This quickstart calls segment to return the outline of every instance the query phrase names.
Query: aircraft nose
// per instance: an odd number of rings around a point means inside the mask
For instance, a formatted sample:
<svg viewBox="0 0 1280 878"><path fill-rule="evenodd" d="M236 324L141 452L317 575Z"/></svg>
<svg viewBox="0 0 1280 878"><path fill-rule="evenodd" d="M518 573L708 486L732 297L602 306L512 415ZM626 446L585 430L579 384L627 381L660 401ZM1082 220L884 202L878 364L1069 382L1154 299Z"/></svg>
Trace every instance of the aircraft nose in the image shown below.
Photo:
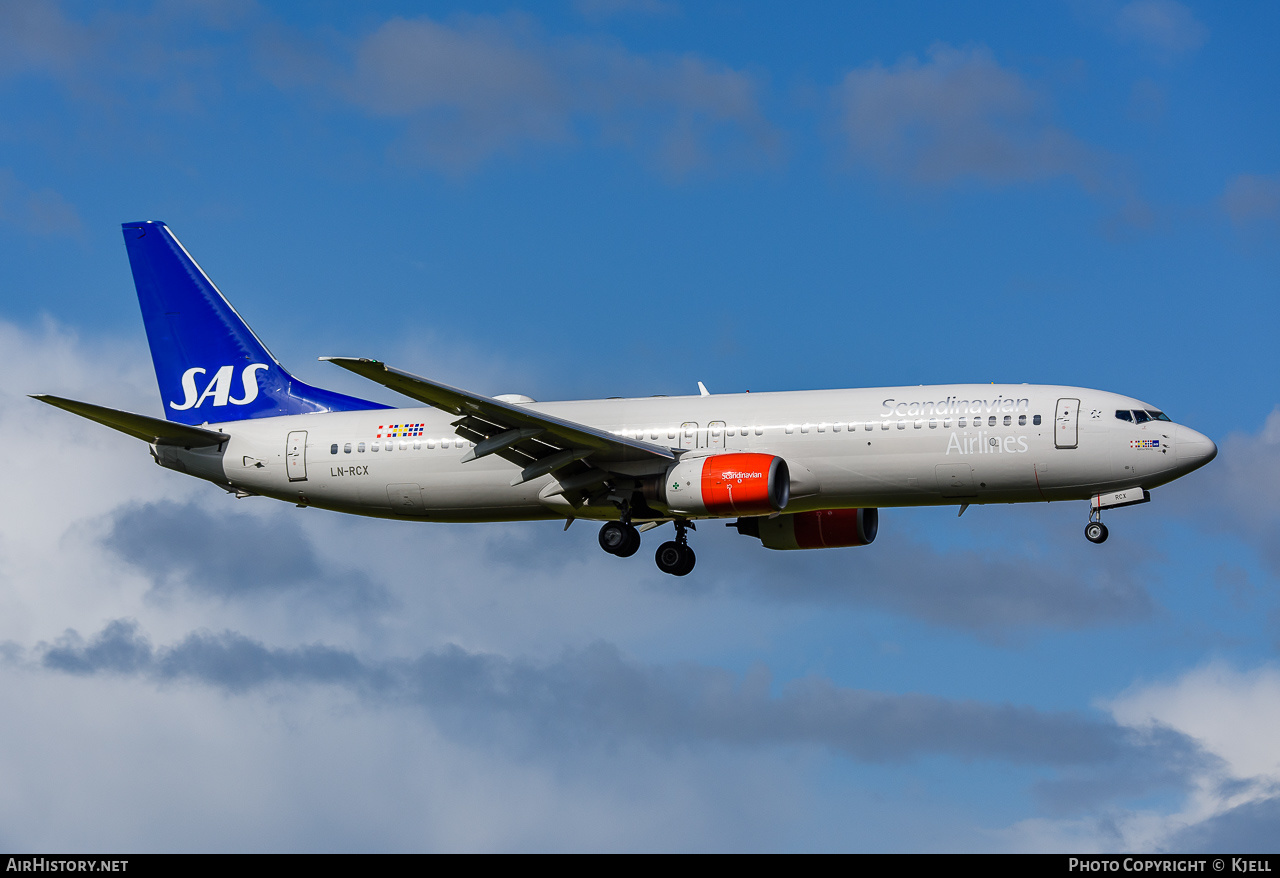
<svg viewBox="0 0 1280 878"><path fill-rule="evenodd" d="M1178 465L1183 472L1189 472L1210 462L1215 458L1218 450L1216 444L1206 436L1187 427L1179 426L1176 431L1175 438L1175 452Z"/></svg>

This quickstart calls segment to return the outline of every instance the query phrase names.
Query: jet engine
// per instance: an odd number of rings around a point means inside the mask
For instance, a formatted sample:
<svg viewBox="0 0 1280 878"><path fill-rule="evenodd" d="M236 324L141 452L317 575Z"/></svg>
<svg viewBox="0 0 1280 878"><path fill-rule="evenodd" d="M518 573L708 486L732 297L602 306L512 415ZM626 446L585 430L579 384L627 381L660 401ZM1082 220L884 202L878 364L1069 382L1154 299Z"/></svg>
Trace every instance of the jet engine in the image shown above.
<svg viewBox="0 0 1280 878"><path fill-rule="evenodd" d="M657 486L656 500L676 515L768 515L784 509L790 497L790 478L786 462L781 457L759 453L727 453L683 461L672 467Z"/></svg>
<svg viewBox="0 0 1280 878"><path fill-rule="evenodd" d="M874 541L878 530L878 509L874 508L823 510L779 515L772 518L762 517L743 517L728 526L736 528L740 534L758 537L766 548L784 550L864 546Z"/></svg>

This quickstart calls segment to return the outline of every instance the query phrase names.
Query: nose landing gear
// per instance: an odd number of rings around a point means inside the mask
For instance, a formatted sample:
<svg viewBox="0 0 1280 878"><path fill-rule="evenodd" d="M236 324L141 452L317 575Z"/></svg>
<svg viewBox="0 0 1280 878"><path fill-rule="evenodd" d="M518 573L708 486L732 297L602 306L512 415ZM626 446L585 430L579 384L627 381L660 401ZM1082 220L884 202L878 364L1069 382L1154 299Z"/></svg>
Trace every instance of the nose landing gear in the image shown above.
<svg viewBox="0 0 1280 878"><path fill-rule="evenodd" d="M1090 508L1090 519L1085 529L1085 535L1088 540L1093 543L1098 544L1105 542L1108 537L1108 529L1101 521L1101 509Z"/></svg>

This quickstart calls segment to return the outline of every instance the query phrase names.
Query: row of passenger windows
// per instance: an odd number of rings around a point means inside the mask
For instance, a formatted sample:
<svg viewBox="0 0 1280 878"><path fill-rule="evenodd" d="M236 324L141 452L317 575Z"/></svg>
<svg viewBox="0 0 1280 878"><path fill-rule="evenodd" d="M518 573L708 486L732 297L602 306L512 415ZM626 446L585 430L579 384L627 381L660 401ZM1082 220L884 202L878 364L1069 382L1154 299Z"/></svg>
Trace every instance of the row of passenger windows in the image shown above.
<svg viewBox="0 0 1280 878"><path fill-rule="evenodd" d="M984 427L984 418L980 416L971 417L962 416L957 418L901 419L890 419L861 422L857 421L849 422L847 429L852 432L861 428L865 431L872 431L878 425L881 430L889 430L893 424L900 430L905 430L910 422L916 429L922 429L927 425L931 429L936 429L940 426L944 429L951 429L954 423L956 428L977 427ZM842 421L833 424L821 423L816 424L786 425L785 433L794 433L797 429L802 433L807 433L813 430L820 433L830 427L833 432L839 432L846 427ZM994 427L1001 423L1005 426L1013 426L1013 415L1004 415L1002 419L994 414L985 418L985 426ZM1026 426L1028 422L1028 415L1017 415L1017 426ZM1031 423L1036 426L1042 425L1042 416L1037 414L1031 417Z"/></svg>
<svg viewBox="0 0 1280 878"><path fill-rule="evenodd" d="M367 443L363 442L354 443L354 449L357 453L374 452L382 451L391 452L397 447L402 451L409 450L421 450L424 446L429 449L434 449L438 446L443 450L451 447L460 448L468 447L475 444L463 439L452 439L446 438L441 440L427 439L399 440L398 443L389 440L381 442L375 441ZM343 444L342 449L343 453L349 454L353 452L353 443L349 442ZM339 453L339 444L334 442L331 446L331 454L335 455Z"/></svg>
<svg viewBox="0 0 1280 878"><path fill-rule="evenodd" d="M1139 424L1153 420L1171 422L1170 418L1162 412L1149 410L1116 410L1116 417L1121 420Z"/></svg>
<svg viewBox="0 0 1280 878"><path fill-rule="evenodd" d="M889 430L895 423L898 430L905 430L909 422L917 429L923 429L927 423L928 429L952 429L954 420L956 428L996 427L1000 422L1005 426L1013 426L1013 415L1004 415L1002 419L994 414L985 418L981 416L952 418L908 419L844 422L791 425L785 425L785 433L826 432L828 428L833 432L864 430L871 431L878 425L881 430ZM401 450L420 450L424 446L429 449L465 448L475 444L463 439L415 439L411 440L347 443L342 444L342 452L347 454L384 451L391 452L397 447ZM752 429L757 436L763 435L764 427L727 427L710 423L707 428L716 434L748 436ZM645 430L623 430L618 433L625 438L645 439ZM1017 426L1027 426L1028 415L1017 415ZM1043 418L1038 414L1031 417L1032 426L1040 426ZM658 440L660 430L647 430L649 439ZM339 454L339 443L332 443L330 450L333 455ZM692 423L685 431L691 435L700 429ZM678 431L670 430L667 438L675 439ZM1160 413L1133 413L1159 415L1160 419L1169 420ZM1128 412L1117 412L1117 418Z"/></svg>

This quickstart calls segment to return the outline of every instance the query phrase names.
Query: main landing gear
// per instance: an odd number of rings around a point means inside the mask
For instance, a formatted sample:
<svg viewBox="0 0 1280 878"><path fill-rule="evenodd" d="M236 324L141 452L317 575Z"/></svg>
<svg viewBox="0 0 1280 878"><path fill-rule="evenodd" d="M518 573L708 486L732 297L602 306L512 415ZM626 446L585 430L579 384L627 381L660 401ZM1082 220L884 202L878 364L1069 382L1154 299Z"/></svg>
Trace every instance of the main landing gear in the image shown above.
<svg viewBox="0 0 1280 878"><path fill-rule="evenodd" d="M660 570L671 575L680 576L687 575L693 568L696 562L696 556L693 550L687 544L686 524L678 519L675 523L677 535L675 540L666 542L659 546L655 555L655 561Z"/></svg>
<svg viewBox="0 0 1280 878"><path fill-rule="evenodd" d="M598 537L601 548L608 553L621 557L628 557L635 554L641 546L641 537L638 529L628 522L611 522L604 523Z"/></svg>
<svg viewBox="0 0 1280 878"><path fill-rule="evenodd" d="M1096 509L1091 507L1089 523L1086 525L1085 532L1086 539L1093 543L1098 544L1105 542L1109 535L1107 527L1101 521L1101 509Z"/></svg>
<svg viewBox="0 0 1280 878"><path fill-rule="evenodd" d="M677 534L675 540L662 543L656 551L655 560L659 569L665 573L677 576L687 575L693 568L696 562L695 552L687 545L687 530L692 527L692 523L678 520L674 522ZM632 525L628 516L622 520L606 522L599 531L599 544L604 551L619 557L629 557L637 552L641 543L640 530Z"/></svg>

